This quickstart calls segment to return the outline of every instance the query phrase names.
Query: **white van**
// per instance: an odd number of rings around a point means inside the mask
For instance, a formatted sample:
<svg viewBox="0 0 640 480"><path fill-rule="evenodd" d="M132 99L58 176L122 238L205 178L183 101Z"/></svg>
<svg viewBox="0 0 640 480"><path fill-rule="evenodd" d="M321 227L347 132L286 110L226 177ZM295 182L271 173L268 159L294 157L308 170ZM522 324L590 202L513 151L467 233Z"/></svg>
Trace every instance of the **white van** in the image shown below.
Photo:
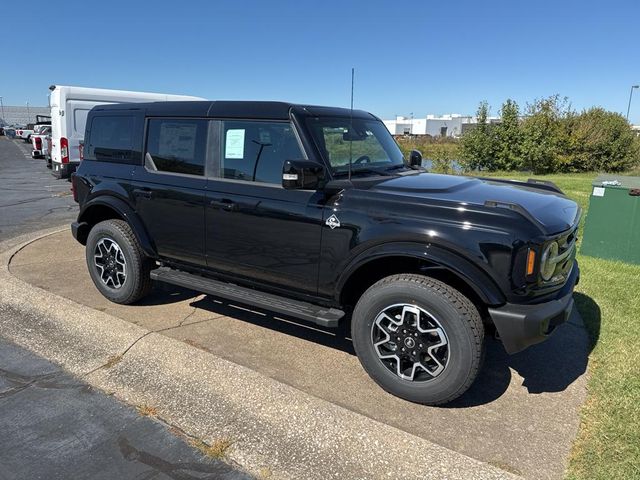
<svg viewBox="0 0 640 480"><path fill-rule="evenodd" d="M129 91L67 86L52 85L50 98L51 118L51 157L52 173L59 178L65 177L74 171L80 161L79 145L83 140L88 112L95 106L104 104L164 101L176 101L205 100L200 97Z"/></svg>

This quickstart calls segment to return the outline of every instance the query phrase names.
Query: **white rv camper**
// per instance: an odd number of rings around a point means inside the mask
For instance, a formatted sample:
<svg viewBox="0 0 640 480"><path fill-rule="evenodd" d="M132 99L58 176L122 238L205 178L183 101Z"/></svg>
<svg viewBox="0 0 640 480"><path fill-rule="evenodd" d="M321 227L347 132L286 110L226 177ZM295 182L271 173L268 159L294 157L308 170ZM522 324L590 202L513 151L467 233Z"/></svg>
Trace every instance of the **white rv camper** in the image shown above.
<svg viewBox="0 0 640 480"><path fill-rule="evenodd" d="M178 101L205 100L199 97L142 92L52 85L50 98L51 118L51 162L53 174L58 178L65 177L74 171L80 161L79 145L83 140L88 112L95 106L99 105L117 103L132 103L162 101Z"/></svg>

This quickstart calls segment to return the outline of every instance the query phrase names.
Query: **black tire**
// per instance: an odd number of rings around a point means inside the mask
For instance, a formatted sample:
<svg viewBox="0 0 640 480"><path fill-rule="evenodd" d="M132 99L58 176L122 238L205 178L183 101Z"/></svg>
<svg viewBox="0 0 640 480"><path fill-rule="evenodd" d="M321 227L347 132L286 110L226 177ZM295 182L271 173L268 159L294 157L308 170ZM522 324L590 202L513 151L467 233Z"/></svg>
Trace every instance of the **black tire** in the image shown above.
<svg viewBox="0 0 640 480"><path fill-rule="evenodd" d="M89 233L86 246L86 260L90 275L96 287L102 295L114 303L123 304L131 304L146 296L152 288L152 281L150 277L150 271L155 263L144 255L131 228L125 221L117 219L110 219L96 224ZM100 251L100 257L96 260L96 251ZM98 264L107 264L101 269ZM121 268L121 272L115 269Z"/></svg>
<svg viewBox="0 0 640 480"><path fill-rule="evenodd" d="M363 367L376 383L391 394L413 402L430 405L438 405L450 402L464 393L475 380L482 362L484 343L484 327L478 311L471 301L458 291L442 282L425 276L413 274L399 274L384 278L369 288L360 298L352 315L351 332L354 348ZM406 333L402 326L388 321L393 317L398 322L404 322L406 308L407 313L414 309L418 316L423 329L435 330L439 326L438 333L424 333L413 328ZM408 313L408 322L417 317L415 313ZM427 353L428 345L436 345L442 344ZM417 341L424 342L418 345L424 348L421 353L417 345ZM401 316L392 315L403 308ZM404 346L413 351L400 352ZM405 356L417 352L417 356L409 358ZM399 355L393 358L380 359L394 355ZM394 333L389 327L398 329ZM428 366L433 374L427 373ZM402 364L395 358L402 358ZM406 377L401 379L399 372ZM411 368L404 369L405 364Z"/></svg>

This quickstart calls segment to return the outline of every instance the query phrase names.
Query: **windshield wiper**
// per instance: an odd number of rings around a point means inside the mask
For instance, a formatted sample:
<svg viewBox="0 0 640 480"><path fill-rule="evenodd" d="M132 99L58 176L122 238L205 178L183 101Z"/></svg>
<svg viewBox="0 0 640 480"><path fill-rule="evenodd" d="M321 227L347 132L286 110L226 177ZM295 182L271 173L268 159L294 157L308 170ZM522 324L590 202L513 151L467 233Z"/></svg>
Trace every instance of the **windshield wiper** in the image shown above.
<svg viewBox="0 0 640 480"><path fill-rule="evenodd" d="M407 166L403 163L399 163L401 164L396 164L386 168L385 170L388 172L394 170L401 168L407 168Z"/></svg>
<svg viewBox="0 0 640 480"><path fill-rule="evenodd" d="M394 174L384 170L380 170L371 168L354 168L350 171L352 176L357 174L362 173L374 174L382 176L395 176ZM349 172L335 172L334 175L347 175Z"/></svg>

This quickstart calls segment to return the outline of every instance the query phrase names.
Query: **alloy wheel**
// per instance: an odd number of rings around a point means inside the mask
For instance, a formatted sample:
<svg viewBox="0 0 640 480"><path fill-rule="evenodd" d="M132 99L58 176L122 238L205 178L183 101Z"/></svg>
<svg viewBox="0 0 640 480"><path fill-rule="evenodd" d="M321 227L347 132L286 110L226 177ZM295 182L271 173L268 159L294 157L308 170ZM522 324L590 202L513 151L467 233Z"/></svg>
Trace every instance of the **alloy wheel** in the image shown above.
<svg viewBox="0 0 640 480"><path fill-rule="evenodd" d="M122 287L126 280L126 260L122 250L118 244L111 238L106 237L99 240L96 245L94 252L94 263L98 270L102 283L111 288L118 289Z"/></svg>
<svg viewBox="0 0 640 480"><path fill-rule="evenodd" d="M404 380L415 382L423 382L432 380L441 374L445 369L449 361L449 342L444 329L439 322L433 315L417 305L409 304L394 304L383 309L376 317L372 325L371 336L374 347L379 359L387 369Z"/></svg>

